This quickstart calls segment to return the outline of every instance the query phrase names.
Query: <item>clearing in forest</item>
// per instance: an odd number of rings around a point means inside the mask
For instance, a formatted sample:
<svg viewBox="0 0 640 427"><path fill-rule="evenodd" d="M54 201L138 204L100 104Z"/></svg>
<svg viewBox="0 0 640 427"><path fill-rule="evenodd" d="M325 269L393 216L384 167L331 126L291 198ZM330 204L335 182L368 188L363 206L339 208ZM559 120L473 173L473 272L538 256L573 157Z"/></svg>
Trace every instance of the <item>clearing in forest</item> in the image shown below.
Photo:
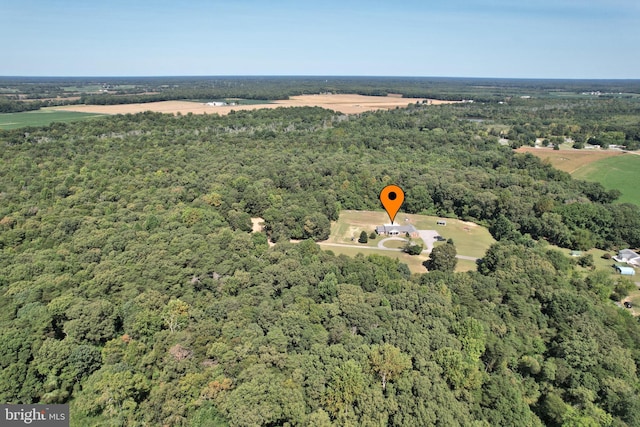
<svg viewBox="0 0 640 427"><path fill-rule="evenodd" d="M354 256L359 253L366 255L375 254L394 257L407 264L412 272L417 273L427 272L421 263L429 257L427 253L423 253L417 256L411 256L400 251L406 240L405 236L392 237L384 236L378 236L374 239L369 239L366 244L357 242L361 232L365 231L368 237L375 230L376 226L389 223L389 216L383 211L361 211L345 210L340 213L338 220L332 223L330 238L318 244L324 249L330 250L337 254L343 254ZM396 223L403 225L411 224L418 230L431 230L445 239L453 239L458 255L469 259L459 259L457 271L475 270L476 266L474 259L482 257L491 244L495 241L486 228L473 223L449 218L444 219L447 225L437 225L437 221L443 218L432 216L407 214L399 212L396 217ZM412 238L413 244L424 244L421 238ZM431 242L434 247L445 242Z"/></svg>
<svg viewBox="0 0 640 427"><path fill-rule="evenodd" d="M589 164L579 169L572 175L576 178L585 180L598 182L608 189L618 189L622 194L618 201L621 203L632 203L640 206L640 188L637 184L640 180L640 155L627 154L623 156L608 157Z"/></svg>
<svg viewBox="0 0 640 427"><path fill-rule="evenodd" d="M573 174L578 171L583 167L591 163L601 160L605 158L623 155L624 152L616 150L584 149L580 150L576 149L566 150L554 150L550 148L521 147L515 151L522 153L529 153L549 162L557 169Z"/></svg>
<svg viewBox="0 0 640 427"><path fill-rule="evenodd" d="M631 203L640 205L640 187L634 184L640 180L640 156L636 153L617 150L559 150L522 147L516 151L531 153L549 162L556 168L571 174L573 178L601 183L606 189L618 189L622 194L618 201L622 203Z"/></svg>

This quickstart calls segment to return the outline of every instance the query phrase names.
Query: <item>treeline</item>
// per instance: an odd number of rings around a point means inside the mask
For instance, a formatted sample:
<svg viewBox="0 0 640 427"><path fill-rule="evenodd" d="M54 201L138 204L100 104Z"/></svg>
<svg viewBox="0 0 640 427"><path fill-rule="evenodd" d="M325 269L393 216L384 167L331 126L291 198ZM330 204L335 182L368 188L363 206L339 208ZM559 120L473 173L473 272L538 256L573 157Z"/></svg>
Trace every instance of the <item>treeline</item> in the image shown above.
<svg viewBox="0 0 640 427"><path fill-rule="evenodd" d="M564 100L527 99L529 100L514 100L502 105L486 105L479 108L474 105L463 105L458 108L466 110L467 117L486 121L493 135L507 138L512 148L518 148L524 145L533 146L538 138L545 145L552 146L571 141L573 148L582 149L587 144L598 145L605 149L614 144L633 150L640 149L640 125L637 120L640 110L640 102L636 100L597 100L568 102ZM496 126L497 124L509 127Z"/></svg>
<svg viewBox="0 0 640 427"><path fill-rule="evenodd" d="M4 98L0 96L0 113L11 113L27 111L32 111L39 110L40 108L53 105L50 101L21 101Z"/></svg>
<svg viewBox="0 0 640 427"><path fill-rule="evenodd" d="M597 245L608 248L640 245L640 208L612 203L617 195L596 184L577 181L532 157L499 145L487 126L465 120L469 107L413 105L406 109L349 116L318 108L286 108L238 112L225 116L176 116L148 113L103 117L88 121L0 132L0 365L0 401L10 402L70 403L73 424L266 426L273 425L478 425L558 426L575 425L632 426L640 424L638 365L640 361L640 324L610 301L625 296L634 284L604 272L580 273L565 255L549 248L544 239L572 247ZM473 219L489 226L500 241L489 250L475 272L410 275L406 265L382 256L348 258L323 251L312 241L327 238L330 225L342 209L379 209L378 191L391 182L402 186L406 194L403 211ZM251 233L251 217L263 217L265 232Z"/></svg>
<svg viewBox="0 0 640 427"><path fill-rule="evenodd" d="M506 101L518 104L521 97L552 99L579 96L583 93L602 93L600 97L633 99L640 91L638 81L557 80L489 79L418 77L339 77L335 76L321 77L297 76L286 77L268 76L226 77L198 77L111 77L77 78L0 78L0 88L31 98L53 98L74 95L83 97L79 102L89 104L123 104L185 99L209 99L238 98L268 100L286 99L291 96L322 93L353 93L365 95L384 96L391 94L399 94L405 97L451 100L471 99L477 102L497 103ZM86 92L85 88L97 85L107 89L109 93L94 94Z"/></svg>

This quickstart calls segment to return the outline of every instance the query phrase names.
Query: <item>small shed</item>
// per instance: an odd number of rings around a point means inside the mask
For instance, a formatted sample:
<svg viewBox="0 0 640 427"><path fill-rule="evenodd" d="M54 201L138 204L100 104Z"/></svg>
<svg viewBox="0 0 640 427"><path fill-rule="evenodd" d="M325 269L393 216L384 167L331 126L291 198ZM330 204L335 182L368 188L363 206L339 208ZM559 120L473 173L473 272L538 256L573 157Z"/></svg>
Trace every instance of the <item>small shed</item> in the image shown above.
<svg viewBox="0 0 640 427"><path fill-rule="evenodd" d="M616 265L615 267L619 274L624 275L631 276L635 275L635 271L632 267L628 267Z"/></svg>

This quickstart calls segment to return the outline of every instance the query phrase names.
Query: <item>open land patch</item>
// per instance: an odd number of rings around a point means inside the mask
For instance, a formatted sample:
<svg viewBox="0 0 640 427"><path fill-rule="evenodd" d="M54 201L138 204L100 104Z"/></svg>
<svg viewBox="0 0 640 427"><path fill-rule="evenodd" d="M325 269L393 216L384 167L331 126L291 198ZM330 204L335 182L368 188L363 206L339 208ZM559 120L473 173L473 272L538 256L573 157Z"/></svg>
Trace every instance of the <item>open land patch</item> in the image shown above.
<svg viewBox="0 0 640 427"><path fill-rule="evenodd" d="M640 181L640 154L618 150L558 150L527 147L522 147L515 151L523 153L530 153L550 162L554 167L569 173L575 178L600 183L607 189L618 189L622 194L617 202L640 204L640 187L631 183Z"/></svg>
<svg viewBox="0 0 640 427"><path fill-rule="evenodd" d="M548 160L554 168L573 174L583 167L589 164L605 158L623 155L624 152L615 150L585 149L555 150L549 148L520 147L515 151L521 153L530 153L544 160Z"/></svg>
<svg viewBox="0 0 640 427"><path fill-rule="evenodd" d="M368 111L393 109L397 107L405 107L410 104L420 101L425 101L430 104L435 105L452 103L456 101L427 100L423 98L401 98L394 96L383 97L379 96L369 96L346 94L310 95L294 96L287 100L280 100L261 104L213 106L191 101L165 101L146 103L111 105L75 105L52 107L58 110L92 113L109 114L131 114L148 111L164 113L199 114L214 114L225 115L233 111L252 110L266 108L315 106L333 110L346 114L356 114Z"/></svg>
<svg viewBox="0 0 640 427"><path fill-rule="evenodd" d="M400 252L399 248L404 245L397 240L386 240L380 249L379 244L387 236L379 236L374 239L369 239L365 245L357 242L360 232L365 231L368 235L375 230L376 226L389 223L389 219L386 213L382 211L365 211L343 210L337 221L332 222L330 237L325 241L317 243L324 249L332 251L337 254L345 254L354 257L358 252L367 255L374 253L395 258L408 265L411 271L415 273L422 273L427 272L421 263L429 257L426 253L417 256L413 256ZM427 215L407 214L400 212L396 218L396 222L402 224L411 224L419 230L433 230L446 239L452 239L460 256L472 258L482 258L489 247L495 241L486 228L473 223L447 218L445 226L440 226L435 223L442 218ZM457 271L464 271L475 270L476 265L473 260L459 259ZM412 243L419 244L423 243L420 238L414 238Z"/></svg>
<svg viewBox="0 0 640 427"><path fill-rule="evenodd" d="M640 316L640 289L635 289L637 290L632 291L627 297L620 301L623 305L624 303L625 302L631 302L632 306L630 310L631 314L637 317Z"/></svg>
<svg viewBox="0 0 640 427"><path fill-rule="evenodd" d="M598 182L603 185L606 189L616 189L620 191L621 195L617 202L640 205L640 186L636 185L640 180L640 155L628 155L611 157L605 158L589 164L579 169L573 174L574 178Z"/></svg>
<svg viewBox="0 0 640 427"><path fill-rule="evenodd" d="M66 122L87 119L102 116L102 114L82 112L60 111L56 110L51 107L38 110L14 113L6 113L0 114L0 129L13 129L31 126L45 126L55 122Z"/></svg>
<svg viewBox="0 0 640 427"><path fill-rule="evenodd" d="M262 232L263 228L264 219L260 217L253 217L251 218L252 226L252 232L254 233L258 232Z"/></svg>

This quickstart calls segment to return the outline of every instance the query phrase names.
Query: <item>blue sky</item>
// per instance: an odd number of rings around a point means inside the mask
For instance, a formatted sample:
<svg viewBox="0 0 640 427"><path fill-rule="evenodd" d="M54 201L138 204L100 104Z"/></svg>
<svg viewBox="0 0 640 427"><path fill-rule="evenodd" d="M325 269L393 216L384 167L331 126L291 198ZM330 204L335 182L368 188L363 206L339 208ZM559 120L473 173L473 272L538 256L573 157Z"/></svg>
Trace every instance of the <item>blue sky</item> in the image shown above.
<svg viewBox="0 0 640 427"><path fill-rule="evenodd" d="M327 0L313 2L301 0L230 0L226 1L110 0L0 0L0 75L67 76L228 75L352 75L545 78L640 78L640 2L636 0L398 0L391 1Z"/></svg>

